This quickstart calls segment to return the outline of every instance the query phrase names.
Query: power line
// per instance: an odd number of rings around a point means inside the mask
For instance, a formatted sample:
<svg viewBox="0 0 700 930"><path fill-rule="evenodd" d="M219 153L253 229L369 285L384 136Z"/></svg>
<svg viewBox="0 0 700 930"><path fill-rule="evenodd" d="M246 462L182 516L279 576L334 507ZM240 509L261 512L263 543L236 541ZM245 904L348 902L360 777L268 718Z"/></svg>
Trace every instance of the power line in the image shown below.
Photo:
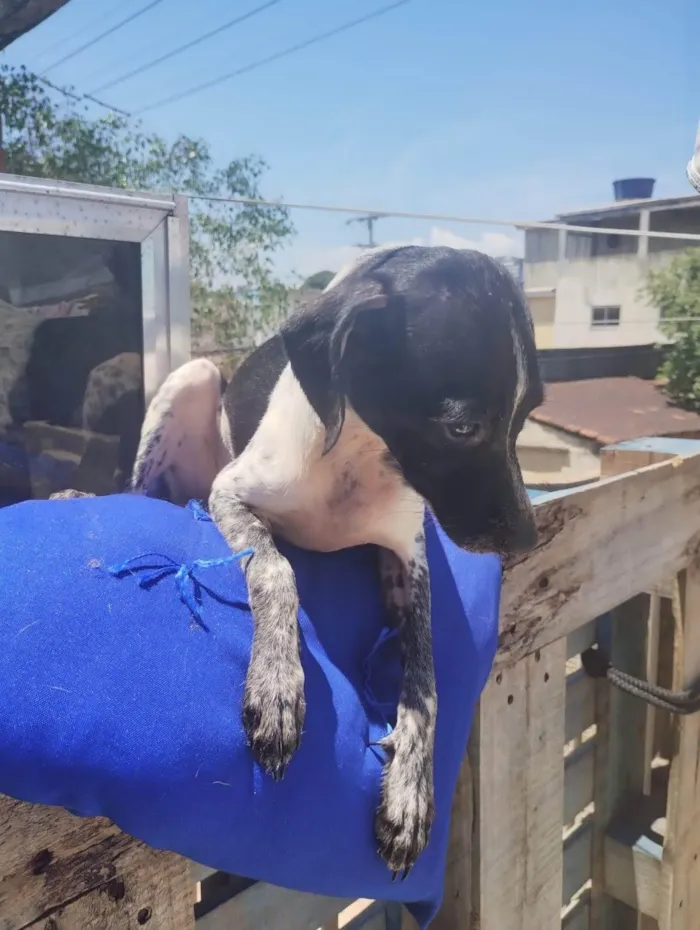
<svg viewBox="0 0 700 930"><path fill-rule="evenodd" d="M252 71L333 37L357 26L370 21L412 1L410 0L397 0L370 13L312 37L273 54L211 80L189 88L183 91L161 99L136 111L137 115L159 108L215 86L233 78Z"/></svg>
<svg viewBox="0 0 700 930"><path fill-rule="evenodd" d="M37 76L37 79L47 86L65 96L78 102L85 100L89 100L110 111L115 112L125 117L130 117L131 114L124 110L109 104L91 95L78 93L56 84L43 76Z"/></svg>
<svg viewBox="0 0 700 930"><path fill-rule="evenodd" d="M142 7L102 33L77 48L73 51L67 54L52 64L42 72L42 77L50 71L63 64L99 42L113 33L147 12L151 9L163 2L163 0L151 0L151 2Z"/></svg>
<svg viewBox="0 0 700 930"><path fill-rule="evenodd" d="M193 40L170 51L99 86L91 93L98 93L111 88L168 60L249 19L271 7L277 4L282 0L269 0L253 9L206 33Z"/></svg>
<svg viewBox="0 0 700 930"><path fill-rule="evenodd" d="M51 43L38 53L39 60L52 56L57 50L62 49L85 34L92 31L94 27L98 27L103 25L105 17L105 10L103 9L98 17L91 19L80 25L69 34ZM115 5L118 7L122 6L121 0L115 0ZM67 10L67 5L61 8Z"/></svg>
<svg viewBox="0 0 700 930"><path fill-rule="evenodd" d="M412 219L478 225L515 227L517 229L567 230L575 233L585 233L626 235L637 238L643 237L700 242L700 234L655 231L623 230L619 228L589 227L553 222L474 217L445 214L413 212L409 211L368 209L367 207L305 203L257 198L233 197L187 194L189 199L206 201L291 209L315 210L321 212L340 213L360 215L371 214L389 218Z"/></svg>

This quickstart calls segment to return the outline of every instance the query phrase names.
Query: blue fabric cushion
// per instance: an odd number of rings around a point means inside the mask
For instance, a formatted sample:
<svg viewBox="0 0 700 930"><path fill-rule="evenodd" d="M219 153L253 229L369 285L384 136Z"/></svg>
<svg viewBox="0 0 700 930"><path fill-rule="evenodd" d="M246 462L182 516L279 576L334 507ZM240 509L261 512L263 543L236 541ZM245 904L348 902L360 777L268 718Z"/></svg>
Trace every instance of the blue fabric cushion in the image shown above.
<svg viewBox="0 0 700 930"><path fill-rule="evenodd" d="M302 743L282 782L274 783L253 763L241 725L241 701L253 629L243 576L216 527L199 512L139 496L21 503L0 512L0 791L22 800L62 806L82 815L104 815L151 846L172 850L214 868L300 890L329 895L405 901L423 927L431 920L441 900L452 797L476 701L488 675L496 647L500 576L498 558L460 552L430 519L426 525L432 585L434 650L439 701L435 758L436 820L429 843L407 881L395 883L377 853L373 828L383 755L376 745L394 714L401 672L397 641L385 635L375 551L369 546L334 554L317 554L283 546L295 569L301 600L302 657L306 678L307 715ZM109 570L129 561L117 576Z"/></svg>

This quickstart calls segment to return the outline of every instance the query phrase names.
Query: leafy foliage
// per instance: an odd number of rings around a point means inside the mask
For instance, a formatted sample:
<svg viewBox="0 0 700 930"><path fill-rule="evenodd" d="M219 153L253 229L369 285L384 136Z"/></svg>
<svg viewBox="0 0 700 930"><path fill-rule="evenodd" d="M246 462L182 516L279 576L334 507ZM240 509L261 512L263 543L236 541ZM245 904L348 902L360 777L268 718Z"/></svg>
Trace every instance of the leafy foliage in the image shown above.
<svg viewBox="0 0 700 930"><path fill-rule="evenodd" d="M324 290L333 279L336 273L322 269L309 277L303 282L302 289L319 290Z"/></svg>
<svg viewBox="0 0 700 930"><path fill-rule="evenodd" d="M680 407L700 412L700 248L691 248L675 256L667 265L649 272L645 287L646 296L660 310L661 330L672 339L661 373L667 380L667 392Z"/></svg>
<svg viewBox="0 0 700 930"><path fill-rule="evenodd" d="M239 197L261 199L259 183L267 165L255 155L236 159L221 169L215 165L207 142L181 135L171 143L156 134L145 132L130 119L113 112L96 118L78 101L55 100L41 79L25 69L5 65L0 66L0 111L2 115L6 171L16 174L124 188L186 192L200 199L190 200L190 254L194 316L193 336L222 348L234 342L250 345L277 325L288 311L288 292L273 274L272 254L294 231L285 208L226 203L212 198Z"/></svg>

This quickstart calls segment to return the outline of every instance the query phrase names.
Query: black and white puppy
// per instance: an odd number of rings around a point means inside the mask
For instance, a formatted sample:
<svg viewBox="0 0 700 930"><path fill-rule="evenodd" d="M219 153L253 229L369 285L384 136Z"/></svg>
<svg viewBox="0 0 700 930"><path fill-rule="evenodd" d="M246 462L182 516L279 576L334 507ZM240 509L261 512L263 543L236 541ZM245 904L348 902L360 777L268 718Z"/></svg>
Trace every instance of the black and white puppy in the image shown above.
<svg viewBox="0 0 700 930"><path fill-rule="evenodd" d="M253 754L273 777L281 777L300 741L305 711L304 676L300 660L297 592L292 568L275 546L275 535L312 550L331 551L362 544L377 544L386 608L400 634L404 657L404 677L395 730L383 741L388 756L375 826L381 854L393 872L407 874L427 842L433 817L433 747L437 705L431 641L430 588L423 526L426 503L455 543L470 550L508 553L533 546L537 534L516 456L515 441L528 413L543 400L531 320L522 292L501 264L476 251L410 246L370 251L334 279L324 293L290 319L278 334L247 357L224 392L218 369L204 359L188 363L168 377L147 412L132 487L182 503L192 497L207 498L214 521L234 551L250 547L255 551L244 563L255 630L244 700L244 723Z"/></svg>

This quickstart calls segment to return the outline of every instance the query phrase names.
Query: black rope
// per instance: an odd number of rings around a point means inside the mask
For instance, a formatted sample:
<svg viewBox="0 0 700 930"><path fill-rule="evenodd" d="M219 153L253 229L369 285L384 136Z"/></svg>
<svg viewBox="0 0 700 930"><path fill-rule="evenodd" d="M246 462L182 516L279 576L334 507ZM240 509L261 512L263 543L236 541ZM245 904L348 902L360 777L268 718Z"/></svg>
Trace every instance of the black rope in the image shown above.
<svg viewBox="0 0 700 930"><path fill-rule="evenodd" d="M653 706L677 715L689 715L700 711L700 680L692 688L678 692L674 692L634 677L613 667L604 652L595 645L581 654L583 668L590 677L599 679L604 678L613 686Z"/></svg>

